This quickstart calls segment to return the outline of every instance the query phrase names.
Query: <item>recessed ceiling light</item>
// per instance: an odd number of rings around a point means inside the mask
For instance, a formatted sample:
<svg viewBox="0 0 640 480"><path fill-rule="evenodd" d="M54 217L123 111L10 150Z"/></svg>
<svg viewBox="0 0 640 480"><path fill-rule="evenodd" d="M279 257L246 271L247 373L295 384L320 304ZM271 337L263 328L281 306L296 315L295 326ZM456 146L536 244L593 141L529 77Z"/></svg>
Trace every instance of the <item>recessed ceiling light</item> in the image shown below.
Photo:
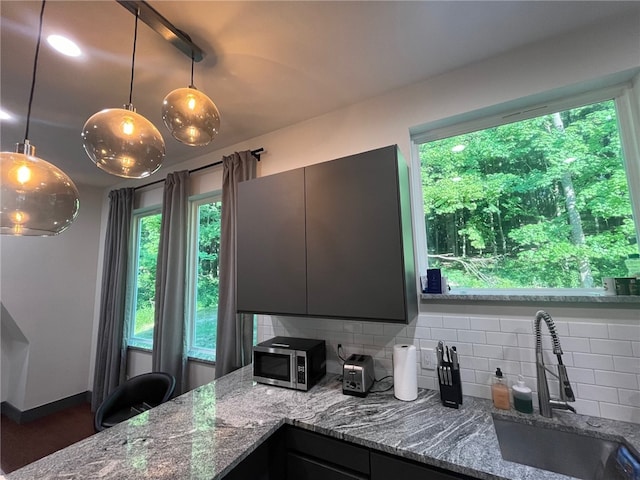
<svg viewBox="0 0 640 480"><path fill-rule="evenodd" d="M13 118L9 113L1 109L0 110L0 120L9 120Z"/></svg>
<svg viewBox="0 0 640 480"><path fill-rule="evenodd" d="M47 40L52 47L59 52L67 56L76 57L81 55L81 51L79 47L72 41L64 36L58 35L48 35Z"/></svg>
<svg viewBox="0 0 640 480"><path fill-rule="evenodd" d="M452 152L457 153L461 152L467 147L464 145L460 144L455 146L451 149Z"/></svg>

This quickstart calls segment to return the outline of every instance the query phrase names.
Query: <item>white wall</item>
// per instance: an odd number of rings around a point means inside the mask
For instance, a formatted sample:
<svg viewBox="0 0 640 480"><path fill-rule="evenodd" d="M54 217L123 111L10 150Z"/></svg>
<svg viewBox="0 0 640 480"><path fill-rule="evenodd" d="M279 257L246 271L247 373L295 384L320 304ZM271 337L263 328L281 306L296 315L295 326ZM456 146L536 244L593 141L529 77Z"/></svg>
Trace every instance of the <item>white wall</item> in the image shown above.
<svg viewBox="0 0 640 480"><path fill-rule="evenodd" d="M80 187L80 209L78 218L68 230L55 237L2 237L0 278L3 304L28 342L29 355L20 359L12 358L6 360L18 362L11 370L26 368L26 380L23 387L7 384L8 388L24 388L24 392L9 391L1 397L11 399L13 406L24 411L63 398L86 391L90 357L97 277L97 262L99 251L100 214L102 209L102 190ZM3 363L6 354L3 343Z"/></svg>

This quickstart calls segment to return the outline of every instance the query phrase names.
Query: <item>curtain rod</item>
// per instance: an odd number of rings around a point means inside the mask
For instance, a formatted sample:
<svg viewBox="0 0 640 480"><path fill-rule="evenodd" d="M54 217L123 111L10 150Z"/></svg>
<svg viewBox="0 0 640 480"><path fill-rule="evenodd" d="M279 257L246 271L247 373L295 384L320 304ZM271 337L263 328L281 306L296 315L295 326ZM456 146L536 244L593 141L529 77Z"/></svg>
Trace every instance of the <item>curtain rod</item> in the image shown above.
<svg viewBox="0 0 640 480"><path fill-rule="evenodd" d="M223 163L222 160L210 164L195 168L196 169L188 170L190 174L215 166L219 165ZM162 179L142 185L134 187L134 190L142 189L147 187L165 182L165 179ZM265 152L263 147L250 151L251 154L260 162L260 155Z"/></svg>

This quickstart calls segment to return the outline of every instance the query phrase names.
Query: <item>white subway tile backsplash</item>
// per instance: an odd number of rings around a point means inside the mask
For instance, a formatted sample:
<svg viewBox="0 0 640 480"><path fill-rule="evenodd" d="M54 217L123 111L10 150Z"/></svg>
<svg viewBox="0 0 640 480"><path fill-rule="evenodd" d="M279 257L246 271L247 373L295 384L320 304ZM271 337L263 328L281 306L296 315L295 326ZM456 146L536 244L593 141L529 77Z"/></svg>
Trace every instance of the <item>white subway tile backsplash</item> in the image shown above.
<svg viewBox="0 0 640 480"><path fill-rule="evenodd" d="M591 348L591 352L597 354L605 354L623 356L633 356L632 346L630 341L597 339L590 339Z"/></svg>
<svg viewBox="0 0 640 480"><path fill-rule="evenodd" d="M503 351L501 346L489 345L474 344L473 347L474 356L478 357L482 357L498 359L503 359Z"/></svg>
<svg viewBox="0 0 640 480"><path fill-rule="evenodd" d="M363 334L382 335L383 335L384 331L384 328L382 323L376 323L366 322L368 323L363 323L363 327L362 332Z"/></svg>
<svg viewBox="0 0 640 480"><path fill-rule="evenodd" d="M489 359L489 369L491 372L495 372L497 368L500 368L503 373L507 376L507 380L509 385L513 383L517 380L517 375L521 373L521 367L520 362L493 359Z"/></svg>
<svg viewBox="0 0 640 480"><path fill-rule="evenodd" d="M590 400L578 399L571 405L576 409L579 414L601 417L600 411L599 402Z"/></svg>
<svg viewBox="0 0 640 480"><path fill-rule="evenodd" d="M618 389L619 399L620 404L636 407L640 407L640 390L634 389L636 390Z"/></svg>
<svg viewBox="0 0 640 480"><path fill-rule="evenodd" d="M466 330L458 330L457 333L458 341L462 342L473 343L480 343L482 344L487 343L486 339L486 335L484 331Z"/></svg>
<svg viewBox="0 0 640 480"><path fill-rule="evenodd" d="M517 334L518 344L519 347L530 348L535 348L535 336L532 334Z"/></svg>
<svg viewBox="0 0 640 480"><path fill-rule="evenodd" d="M474 355L473 354L473 344L471 343L462 343L458 342L456 343L455 344L456 348L459 355L470 356Z"/></svg>
<svg viewBox="0 0 640 480"><path fill-rule="evenodd" d="M577 384L578 397L590 400L594 400L603 402L618 403L618 394L616 388L595 385L581 384Z"/></svg>
<svg viewBox="0 0 640 480"><path fill-rule="evenodd" d="M633 389L638 389L638 383L636 375L632 374L597 370L594 372L595 376L595 382L597 385Z"/></svg>
<svg viewBox="0 0 640 480"><path fill-rule="evenodd" d="M465 329L469 330L470 326L470 322L469 318L465 317L448 316L445 318L443 318L443 328Z"/></svg>
<svg viewBox="0 0 640 480"><path fill-rule="evenodd" d="M353 333L353 343L356 344L369 345L373 345L374 343L374 337L373 335L369 335Z"/></svg>
<svg viewBox="0 0 640 480"><path fill-rule="evenodd" d="M605 418L636 423L640 423L640 408L610 403L601 403L600 406L601 416Z"/></svg>
<svg viewBox="0 0 640 480"><path fill-rule="evenodd" d="M443 327L443 320L442 316L431 315L425 314L420 314L418 317L416 322L417 326L441 328Z"/></svg>
<svg viewBox="0 0 640 480"><path fill-rule="evenodd" d="M494 375L494 374L489 372L483 371L475 371L475 383L482 385L491 385L493 381Z"/></svg>
<svg viewBox="0 0 640 480"><path fill-rule="evenodd" d="M496 318L482 317L470 317L470 328L473 330L496 331L500 331L500 319Z"/></svg>
<svg viewBox="0 0 640 480"><path fill-rule="evenodd" d="M532 321L519 320L505 319L500 319L500 331L508 333L519 333L524 334L529 333L533 333L533 325Z"/></svg>
<svg viewBox="0 0 640 480"><path fill-rule="evenodd" d="M359 334L363 333L364 326L362 322L345 322L343 327L345 332L351 332L349 333Z"/></svg>
<svg viewBox="0 0 640 480"><path fill-rule="evenodd" d="M607 370L613 371L614 369L613 357L610 355L588 354L582 353L574 353L574 366L584 368Z"/></svg>
<svg viewBox="0 0 640 480"><path fill-rule="evenodd" d="M476 380L475 370L473 370L465 368L461 368L460 370L460 374L461 380L463 383L469 382L474 383Z"/></svg>
<svg viewBox="0 0 640 480"><path fill-rule="evenodd" d="M537 374L536 367L535 363L522 362L521 367L521 374L527 377L536 378ZM537 383L533 382L529 384L529 388L536 389L534 388L536 384Z"/></svg>
<svg viewBox="0 0 640 480"><path fill-rule="evenodd" d="M489 370L489 362L488 358L484 358L468 356L460 356L460 365L477 370L482 370L488 372Z"/></svg>
<svg viewBox="0 0 640 480"><path fill-rule="evenodd" d="M483 385L471 383L463 384L463 395L468 395L482 398L491 399L491 390L489 385Z"/></svg>
<svg viewBox="0 0 640 480"><path fill-rule="evenodd" d="M636 325L608 324L609 338L623 340L640 341L640 324Z"/></svg>
<svg viewBox="0 0 640 480"><path fill-rule="evenodd" d="M458 339L457 335L457 331L453 329L437 328L431 328L431 334L432 338L438 340L442 340L446 342L456 342Z"/></svg>
<svg viewBox="0 0 640 480"><path fill-rule="evenodd" d="M608 326L605 324L599 324L583 322L573 322L569 324L569 332L570 336L574 337L597 338L605 339L609 338L608 333Z"/></svg>
<svg viewBox="0 0 640 480"><path fill-rule="evenodd" d="M486 342L487 344L507 346L518 346L518 342L517 335L514 333L490 332L487 332L486 337Z"/></svg>
<svg viewBox="0 0 640 480"><path fill-rule="evenodd" d="M531 348L509 347L503 347L503 356L505 360L519 361L526 362L535 362L536 358L535 354L535 350Z"/></svg>
<svg viewBox="0 0 640 480"><path fill-rule="evenodd" d="M577 383L594 384L596 383L595 378L594 370L590 369L581 368L573 367L567 367L567 372L570 382L573 384Z"/></svg>
<svg viewBox="0 0 640 480"><path fill-rule="evenodd" d="M345 354L364 353L374 357L377 379L392 373L393 346L398 343L414 344L419 348L435 348L438 340L444 340L449 346L456 345L459 353L464 394L490 399L490 384L496 368L500 367L510 384L516 381L518 374L522 374L528 386L536 391L535 338L533 331L533 318L525 319L516 310L513 317L507 317L437 313L421 313L415 321L407 325L327 319L309 319L258 315L258 342L278 335L323 338L328 342L328 370L333 373L341 373L341 363L336 354L337 343L341 343L345 348ZM607 322L569 320L565 317L555 323L564 353L563 357L576 397L575 406L579 413L640 423L640 325L626 319L618 319ZM557 362L546 326L542 325L543 358L548 367L553 371ZM421 388L438 389L434 370L422 370L418 363L418 383ZM551 391L557 394L558 386L554 378L548 376Z"/></svg>
<svg viewBox="0 0 640 480"><path fill-rule="evenodd" d="M635 356L631 357L620 357L614 356L613 359L615 371L622 372L640 374L640 357Z"/></svg>
<svg viewBox="0 0 640 480"><path fill-rule="evenodd" d="M554 321L556 332L561 338L564 338L569 336L569 332L568 323L566 322L560 322L556 321L555 323ZM543 325L542 330L544 333L545 328Z"/></svg>
<svg viewBox="0 0 640 480"><path fill-rule="evenodd" d="M590 342L588 338L571 337L566 337L561 339L561 344L563 351L591 353Z"/></svg>
<svg viewBox="0 0 640 480"><path fill-rule="evenodd" d="M405 327L401 325L395 324L393 324L383 323L383 333L384 335L393 336L399 336L397 335L407 336L403 332L403 331Z"/></svg>

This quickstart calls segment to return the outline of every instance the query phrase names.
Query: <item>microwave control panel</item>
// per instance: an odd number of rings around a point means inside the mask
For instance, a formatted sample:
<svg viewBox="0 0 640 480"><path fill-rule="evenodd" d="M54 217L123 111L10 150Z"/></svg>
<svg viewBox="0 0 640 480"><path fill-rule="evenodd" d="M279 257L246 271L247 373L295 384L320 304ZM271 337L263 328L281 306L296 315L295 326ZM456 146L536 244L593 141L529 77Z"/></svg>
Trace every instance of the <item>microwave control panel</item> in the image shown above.
<svg viewBox="0 0 640 480"><path fill-rule="evenodd" d="M306 368L305 367L305 357L303 356L296 356L297 366L297 382L299 385L302 384L306 384L305 373Z"/></svg>

